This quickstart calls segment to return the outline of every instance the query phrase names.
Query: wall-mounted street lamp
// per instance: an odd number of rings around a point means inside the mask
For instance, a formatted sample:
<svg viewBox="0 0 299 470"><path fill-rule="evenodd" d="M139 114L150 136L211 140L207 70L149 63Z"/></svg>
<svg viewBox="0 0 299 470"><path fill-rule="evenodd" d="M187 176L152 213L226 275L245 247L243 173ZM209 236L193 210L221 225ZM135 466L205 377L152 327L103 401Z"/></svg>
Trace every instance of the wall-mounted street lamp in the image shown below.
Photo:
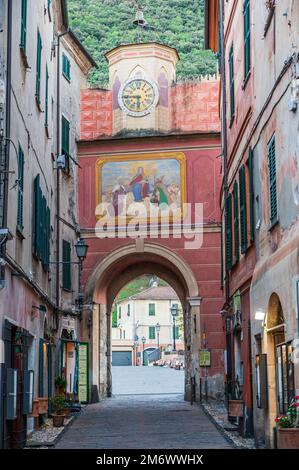
<svg viewBox="0 0 299 470"><path fill-rule="evenodd" d="M176 352L176 318L178 314L178 308L177 304L173 304L170 309L170 312L172 316L173 320L173 351Z"/></svg>

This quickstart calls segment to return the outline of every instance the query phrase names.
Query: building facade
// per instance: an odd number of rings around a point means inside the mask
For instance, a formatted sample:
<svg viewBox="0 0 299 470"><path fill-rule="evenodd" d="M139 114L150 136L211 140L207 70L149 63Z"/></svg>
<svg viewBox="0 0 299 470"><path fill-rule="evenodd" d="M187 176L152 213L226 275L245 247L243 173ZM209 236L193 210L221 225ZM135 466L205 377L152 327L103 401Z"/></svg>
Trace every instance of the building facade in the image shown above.
<svg viewBox="0 0 299 470"><path fill-rule="evenodd" d="M115 318L114 325L112 325L112 365L149 365L147 354L157 349L161 348L161 357L166 352L173 352L175 338L176 351L184 352L184 343L183 320L181 304L175 291L169 286L160 286L157 284L146 289L126 299L117 301L114 306ZM172 306L176 306L178 310L175 327L170 310Z"/></svg>
<svg viewBox="0 0 299 470"><path fill-rule="evenodd" d="M196 393L199 398L201 381L205 380L204 372L199 366L199 350L205 346L211 349L211 367L207 368L210 395L223 394L223 339L221 321L217 312L222 304L223 294L220 284L220 217L218 202L220 177L218 100L219 82L215 77L184 83L177 83L175 66L179 58L176 50L161 43L122 45L106 54L110 72L110 86L109 90L89 89L82 91L81 129L79 187L80 221L83 235L89 246L89 253L84 265L84 278L86 298L94 302L93 310L85 320L93 327L85 331L85 339L92 344L90 371L93 399L111 394L111 309L118 292L130 281L144 274L158 276L167 282L176 292L181 302L184 318L185 361L186 365L185 396L190 399L192 383L196 382ZM202 203L203 216L195 220L196 203ZM134 215L139 215L139 229L135 232ZM208 345L203 346L203 331L207 331ZM183 214L179 211L183 206L187 211ZM188 203L191 210L188 218Z"/></svg>
<svg viewBox="0 0 299 470"><path fill-rule="evenodd" d="M293 355L298 337L298 236L299 232L298 181L298 45L299 2L262 2L253 0L237 1L232 0L227 2L206 1L207 22L206 37L208 46L219 53L222 90L221 106L223 142L223 188L221 201L223 228L223 252L225 256L223 275L226 293L226 302L222 311L227 341L227 383L239 382L244 409L240 424L242 434L253 433L258 446L275 447L275 417L286 412L298 389L299 371Z"/></svg>
<svg viewBox="0 0 299 470"><path fill-rule="evenodd" d="M0 140L1 175L0 180L0 224L1 264L0 283L1 361L0 447L23 447L27 435L34 427L34 418L30 416L30 406L26 407L22 398L28 393L31 397L51 397L54 392L54 378L62 372L60 349L65 341L78 340L79 322L75 307L79 291L77 283L78 275L72 263L78 261L74 248L79 236L77 193L77 153L76 140L79 136L80 124L79 113L80 105L78 97L82 86L86 86L87 73L95 63L69 28L66 1L45 1L22 0L13 2L2 0L0 4L0 85L1 89L0 118L1 135ZM13 389L17 392L16 406L8 400Z"/></svg>

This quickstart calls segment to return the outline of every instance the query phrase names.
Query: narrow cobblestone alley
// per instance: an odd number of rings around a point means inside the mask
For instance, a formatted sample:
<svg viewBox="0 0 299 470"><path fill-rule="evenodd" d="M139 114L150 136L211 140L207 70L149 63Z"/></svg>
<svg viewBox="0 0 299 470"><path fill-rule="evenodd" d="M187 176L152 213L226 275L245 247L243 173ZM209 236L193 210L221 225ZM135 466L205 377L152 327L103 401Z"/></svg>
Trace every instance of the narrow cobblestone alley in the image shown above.
<svg viewBox="0 0 299 470"><path fill-rule="evenodd" d="M187 449L230 448L230 445L204 413L199 406L184 402L182 395L161 395L148 396L142 395L118 396L104 401L98 404L88 406L63 436L56 447L60 449L160 449Z"/></svg>

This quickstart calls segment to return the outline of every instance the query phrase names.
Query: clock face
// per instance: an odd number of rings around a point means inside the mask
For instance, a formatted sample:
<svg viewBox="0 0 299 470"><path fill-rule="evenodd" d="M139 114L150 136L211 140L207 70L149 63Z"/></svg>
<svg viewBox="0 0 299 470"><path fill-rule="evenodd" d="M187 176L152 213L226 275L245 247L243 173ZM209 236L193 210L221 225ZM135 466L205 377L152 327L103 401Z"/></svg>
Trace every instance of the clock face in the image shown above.
<svg viewBox="0 0 299 470"><path fill-rule="evenodd" d="M158 103L159 96L159 92L156 84L147 78L143 77L135 77L126 81L122 86L119 92L118 101L121 108L125 113L131 116L138 117L144 116L152 112Z"/></svg>

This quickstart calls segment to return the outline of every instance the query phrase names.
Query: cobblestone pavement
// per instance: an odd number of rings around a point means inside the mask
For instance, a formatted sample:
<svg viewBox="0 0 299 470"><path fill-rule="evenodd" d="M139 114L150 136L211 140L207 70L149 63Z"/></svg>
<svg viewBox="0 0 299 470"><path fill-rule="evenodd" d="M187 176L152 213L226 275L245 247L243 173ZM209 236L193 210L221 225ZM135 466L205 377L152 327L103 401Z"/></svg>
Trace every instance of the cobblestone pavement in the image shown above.
<svg viewBox="0 0 299 470"><path fill-rule="evenodd" d="M89 405L75 421L58 442L55 448L64 449L188 449L231 448L230 444L221 434L199 406L184 402L182 395L144 395L118 396L93 405Z"/></svg>
<svg viewBox="0 0 299 470"><path fill-rule="evenodd" d="M149 367L118 367L114 366L112 369L113 394L116 395L139 394L152 394L167 393L184 394L184 371L155 366Z"/></svg>

